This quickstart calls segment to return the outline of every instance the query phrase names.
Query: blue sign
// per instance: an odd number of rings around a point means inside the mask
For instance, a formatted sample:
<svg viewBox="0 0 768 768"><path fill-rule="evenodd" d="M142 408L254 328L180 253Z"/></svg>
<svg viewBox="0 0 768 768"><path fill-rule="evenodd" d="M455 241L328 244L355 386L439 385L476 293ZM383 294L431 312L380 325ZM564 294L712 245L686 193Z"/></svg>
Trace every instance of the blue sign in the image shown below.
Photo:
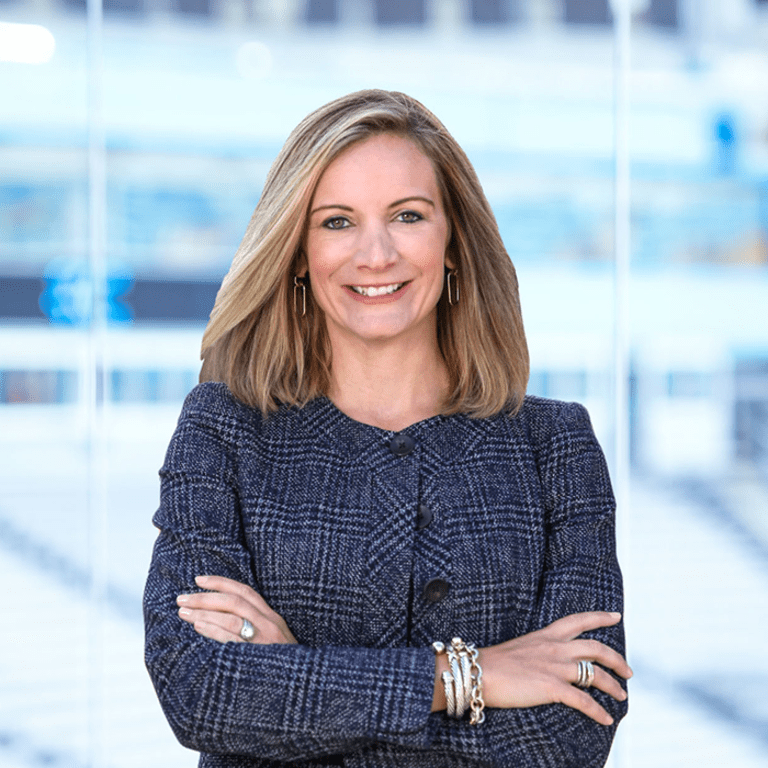
<svg viewBox="0 0 768 768"><path fill-rule="evenodd" d="M49 262L43 275L44 289L39 299L39 307L52 323L68 325L87 325L91 322L93 298L93 280L88 263L84 260L61 257ZM133 277L127 269L111 268L108 273L106 290L107 318L108 322L123 323L132 321L132 312L125 299L133 284Z"/></svg>

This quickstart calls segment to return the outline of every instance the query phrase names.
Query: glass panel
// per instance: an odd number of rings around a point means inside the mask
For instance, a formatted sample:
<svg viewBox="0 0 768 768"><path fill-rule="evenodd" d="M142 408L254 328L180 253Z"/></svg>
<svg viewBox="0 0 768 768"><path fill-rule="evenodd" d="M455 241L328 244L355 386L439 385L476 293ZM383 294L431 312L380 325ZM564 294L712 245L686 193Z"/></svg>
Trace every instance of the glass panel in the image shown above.
<svg viewBox="0 0 768 768"><path fill-rule="evenodd" d="M564 19L567 23L574 24L590 24L605 25L610 24L612 20L611 5L609 0L564 0L563 6Z"/></svg>
<svg viewBox="0 0 768 768"><path fill-rule="evenodd" d="M338 21L339 9L339 5L338 0L307 0L305 13L307 21L314 23L332 23Z"/></svg>
<svg viewBox="0 0 768 768"><path fill-rule="evenodd" d="M627 619L636 678L629 728L632 766L768 766L768 719L762 702L768 675L764 638L768 624L768 473L766 469L766 413L768 409L768 257L764 181L768 160L765 144L766 112L754 107L761 99L767 64L758 38L768 29L756 3L715 2L701 5L654 1L637 12L633 38L632 185L633 263L632 296L632 495L627 572L631 601Z"/></svg>
<svg viewBox="0 0 768 768"><path fill-rule="evenodd" d="M270 163L290 129L309 111L341 93L372 86L409 91L435 111L464 146L478 170L519 274L534 369L530 392L586 402L606 450L611 447L611 371L613 179L612 31L593 17L571 24L558 3L377 3L232 2L105 3L103 60L94 62L103 82L103 114L106 138L106 217L106 339L101 342L104 370L93 370L88 214L87 129L97 127L96 112L87 116L85 3L65 0L57 3L17 3L12 13L52 30L57 50L49 64L0 63L6 133L0 194L2 308L0 386L3 451L2 567L24 582L12 594L36 596L14 605L13 635L3 641L24 649L2 702L11 738L0 742L0 765L17 765L20 754L45 754L55 760L97 765L192 766L197 757L177 745L160 711L142 664L141 592L154 535L150 521L159 493L156 474L184 397L197 379L199 339L218 287L258 196ZM684 376L697 371L679 365L679 389L689 391ZM46 34L37 32L38 57L44 56ZM42 620L56 627L55 653L51 652L50 632ZM104 384L93 396L87 385L96 379Z"/></svg>
<svg viewBox="0 0 768 768"><path fill-rule="evenodd" d="M548 0L420 3L339 2L105 2L103 82L107 148L107 307L105 455L94 457L87 322L90 316L85 31L84 2L20 3L3 3L4 23L36 24L35 29L0 28L25 46L0 47L3 130L0 158L0 441L5 459L1 466L0 557L12 606L1 640L19 662L9 667L1 700L8 738L0 739L0 767L40 761L82 764L192 766L197 758L175 743L143 670L140 596L154 534L150 519L157 502L157 472L184 396L197 380L199 338L218 286L258 197L268 166L291 128L311 109L342 93L373 85L413 93L445 121L476 165L518 270L533 364L530 393L585 402L608 457L613 455L612 379L614 186L613 3ZM684 2L632 2L635 12L632 87L632 491L626 563L633 705L615 761L623 766L722 765L765 766L765 635L768 486L767 159L762 91L768 72L758 41L768 30L764 3L717 0L695 15ZM91 574L98 563L106 572L102 602L93 602ZM107 526L99 533L94 519L97 499L106 499Z"/></svg>
<svg viewBox="0 0 768 768"><path fill-rule="evenodd" d="M26 2L4 4L0 30L0 229L0 456L0 568L6 605L0 630L0 645L4 659L0 700L4 734L0 741L0 767L41 763L85 765L91 753L89 733L93 720L91 578L92 553L89 548L88 423L83 376L88 344L85 322L91 310L87 278L87 200L85 24L82 19L56 17Z"/></svg>
<svg viewBox="0 0 768 768"><path fill-rule="evenodd" d="M580 399L588 405L604 445L610 447L612 161L611 29L590 29L591 44L554 13L516 2L466 5L461 3L270 2L214 4L212 15L181 19L178 4L130 21L109 13L105 19L104 73L107 140L107 251L111 289L108 510L109 580L134 607L146 572L153 535L150 518L157 503L157 472L184 395L195 381L200 337L217 288L255 204L270 163L289 131L307 112L341 93L372 86L403 90L416 96L440 116L470 154L495 210L510 253L518 266L537 383L548 396ZM191 765L195 758L176 745L156 705L141 664L140 629L134 609L106 627L104 743L111 761L147 765Z"/></svg>
<svg viewBox="0 0 768 768"><path fill-rule="evenodd" d="M412 24L423 24L425 20L425 4L424 0L375 0L376 16L376 23L383 25Z"/></svg>

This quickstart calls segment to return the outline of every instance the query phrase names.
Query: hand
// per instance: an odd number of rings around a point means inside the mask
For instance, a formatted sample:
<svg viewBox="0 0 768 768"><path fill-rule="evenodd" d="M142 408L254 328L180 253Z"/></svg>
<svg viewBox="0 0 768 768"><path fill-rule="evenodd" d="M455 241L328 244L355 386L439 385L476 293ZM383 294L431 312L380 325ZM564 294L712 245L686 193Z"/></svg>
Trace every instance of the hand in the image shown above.
<svg viewBox="0 0 768 768"><path fill-rule="evenodd" d="M195 580L198 586L210 591L178 596L177 601L180 607L178 614L182 619L192 624L199 634L220 642L244 642L240 636L244 618L250 621L256 633L249 642L257 644L284 644L297 642L287 625L280 615L273 611L263 598L249 586L228 578L219 576L198 576Z"/></svg>
<svg viewBox="0 0 768 768"><path fill-rule="evenodd" d="M619 684L606 670L610 669L624 679L632 677L632 671L620 654L604 644L594 640L578 638L583 633L594 629L615 625L620 619L620 614L604 612L587 612L566 616L544 628L494 646L480 650L479 661L483 671L483 698L487 707L508 708L528 707L551 703L561 703L578 710L603 725L611 725L613 720L606 710L585 690L574 686L578 676L578 660L595 661L593 686L621 701L626 700L626 693ZM437 656L435 691L436 700L441 693L440 676L445 664L445 656ZM433 709L445 707L444 701L433 701Z"/></svg>

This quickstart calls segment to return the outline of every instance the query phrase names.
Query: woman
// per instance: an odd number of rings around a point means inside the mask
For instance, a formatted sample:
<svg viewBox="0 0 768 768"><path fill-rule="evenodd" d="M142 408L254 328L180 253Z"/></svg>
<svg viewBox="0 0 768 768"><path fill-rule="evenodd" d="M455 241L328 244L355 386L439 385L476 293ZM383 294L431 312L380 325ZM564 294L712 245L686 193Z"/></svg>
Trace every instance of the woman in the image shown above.
<svg viewBox="0 0 768 768"><path fill-rule="evenodd" d="M336 100L308 116L292 134L275 162L246 235L220 291L203 342L203 383L187 399L163 467L161 505L154 519L159 531L145 595L148 669L170 723L183 745L202 751L201 766L599 766L605 762L617 722L626 710L624 679L632 675L623 654L621 578L614 550L613 500L604 460L582 406L524 397L529 367L514 271L470 162L439 121L418 102L400 93L365 91Z"/></svg>

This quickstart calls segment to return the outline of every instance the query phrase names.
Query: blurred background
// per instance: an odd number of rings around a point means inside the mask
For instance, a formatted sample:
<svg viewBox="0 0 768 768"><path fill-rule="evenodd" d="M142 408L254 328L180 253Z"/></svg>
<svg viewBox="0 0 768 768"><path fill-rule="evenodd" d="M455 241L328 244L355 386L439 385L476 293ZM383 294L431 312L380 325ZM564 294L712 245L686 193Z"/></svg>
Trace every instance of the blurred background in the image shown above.
<svg viewBox="0 0 768 768"><path fill-rule="evenodd" d="M210 0L104 0L103 8L80 0L0 0L0 568L4 603L0 633L0 768L28 766L194 766L197 756L174 743L143 667L140 598L152 547L160 465L184 396L196 382L200 338L216 292L255 205L269 165L292 127L309 111L339 95L368 86L407 91L431 108L459 140L478 170L519 276L532 357L531 393L586 403L612 466L619 499L619 538L626 583L629 658L635 669L630 711L610 760L620 768L767 767L768 763L768 4L765 0Z"/></svg>

